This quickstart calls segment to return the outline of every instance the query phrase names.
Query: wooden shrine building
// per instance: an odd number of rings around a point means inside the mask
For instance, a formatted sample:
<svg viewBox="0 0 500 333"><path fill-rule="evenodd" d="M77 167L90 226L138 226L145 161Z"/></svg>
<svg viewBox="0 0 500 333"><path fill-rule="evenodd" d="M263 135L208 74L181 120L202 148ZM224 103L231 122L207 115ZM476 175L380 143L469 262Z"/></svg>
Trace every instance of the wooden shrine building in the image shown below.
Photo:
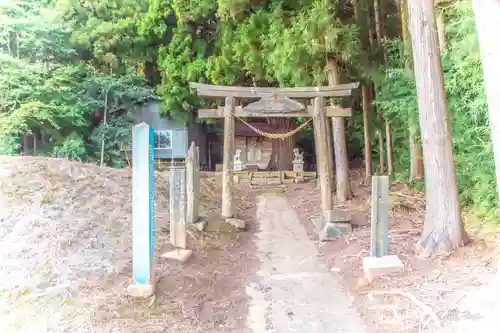
<svg viewBox="0 0 500 333"><path fill-rule="evenodd" d="M197 83L190 83L190 87L196 90L198 96L209 98L225 98L225 105L216 109L198 109L199 118L215 119L224 118L224 147L222 185L222 216L226 218L233 217L233 156L235 152L235 119L267 117L309 117L313 123L317 158L317 169L321 194L321 206L323 214L333 209L332 192L333 152L330 125L326 118L333 117L346 117L351 116L352 112L350 108L342 108L334 106L325 106L324 98L348 97L352 95L352 90L359 88L359 82L334 86L322 87L306 87L284 88L223 86ZM257 100L245 106L239 105L242 99L252 99ZM301 127L290 133L284 133L282 137L297 133ZM305 105L297 100L306 101Z"/></svg>

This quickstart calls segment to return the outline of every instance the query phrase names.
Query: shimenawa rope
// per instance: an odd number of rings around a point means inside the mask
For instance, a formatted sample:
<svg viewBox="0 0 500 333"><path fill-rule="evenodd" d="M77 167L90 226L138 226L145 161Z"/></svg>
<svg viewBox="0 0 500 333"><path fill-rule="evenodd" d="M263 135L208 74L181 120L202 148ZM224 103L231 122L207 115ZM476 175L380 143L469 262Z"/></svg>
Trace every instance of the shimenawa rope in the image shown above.
<svg viewBox="0 0 500 333"><path fill-rule="evenodd" d="M327 108L328 107L325 107L320 110L320 112L309 119L298 127L288 132L284 133L271 133L260 130L247 122L243 119L233 113L233 114L236 118L247 126L256 133L262 136L272 139L281 139L283 140L296 134L301 130L307 126L316 117L323 113Z"/></svg>

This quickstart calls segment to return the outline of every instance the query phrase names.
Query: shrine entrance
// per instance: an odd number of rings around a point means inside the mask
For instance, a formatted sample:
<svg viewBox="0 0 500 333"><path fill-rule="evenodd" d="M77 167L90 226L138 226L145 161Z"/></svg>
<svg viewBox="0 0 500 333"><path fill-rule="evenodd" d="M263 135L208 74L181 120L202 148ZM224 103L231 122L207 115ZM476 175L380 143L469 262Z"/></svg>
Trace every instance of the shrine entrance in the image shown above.
<svg viewBox="0 0 500 333"><path fill-rule="evenodd" d="M352 115L352 108L343 108L332 105L325 106L324 98L348 97L352 95L352 90L359 88L359 82L334 86L322 87L305 87L283 88L223 86L197 83L190 83L190 87L196 90L198 96L210 98L225 98L225 105L216 109L198 109L199 118L211 119L224 118L224 124L222 191L222 216L226 218L233 218L233 185L234 157L235 153L241 156L241 150L235 151L235 118L245 124L258 134L271 139L282 139L294 135L311 122L313 123L316 149L317 171L321 194L321 207L324 219L329 223L328 213L333 207L332 192L333 161L332 137L330 122L326 120L331 117L348 117ZM301 125L288 133L268 133L258 129L246 122L244 118L267 118L269 117L303 117L309 119ZM259 99L244 106L240 105L241 99ZM299 100L307 102L302 104ZM257 158L252 155L252 159Z"/></svg>

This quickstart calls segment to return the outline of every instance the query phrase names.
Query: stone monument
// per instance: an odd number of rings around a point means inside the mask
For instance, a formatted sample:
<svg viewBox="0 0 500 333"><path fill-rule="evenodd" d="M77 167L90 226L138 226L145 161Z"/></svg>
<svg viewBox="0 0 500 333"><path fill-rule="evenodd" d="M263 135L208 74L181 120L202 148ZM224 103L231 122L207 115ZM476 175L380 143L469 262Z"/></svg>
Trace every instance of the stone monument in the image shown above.
<svg viewBox="0 0 500 333"><path fill-rule="evenodd" d="M133 126L132 133L132 242L132 266L133 282L127 289L129 295L139 297L145 297L153 295L155 284L155 273L154 268L155 264L154 241L154 133L153 128L144 123Z"/></svg>
<svg viewBox="0 0 500 333"><path fill-rule="evenodd" d="M234 156L234 171L242 171L243 169L243 163L241 160L241 154L242 150L240 149L236 149Z"/></svg>

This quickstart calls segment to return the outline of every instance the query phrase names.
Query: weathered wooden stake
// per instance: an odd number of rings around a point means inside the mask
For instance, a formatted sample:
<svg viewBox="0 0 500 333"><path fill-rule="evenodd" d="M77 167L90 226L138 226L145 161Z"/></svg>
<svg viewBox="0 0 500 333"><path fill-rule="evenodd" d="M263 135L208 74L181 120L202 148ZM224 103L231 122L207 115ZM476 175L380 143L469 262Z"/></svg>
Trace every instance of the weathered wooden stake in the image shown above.
<svg viewBox="0 0 500 333"><path fill-rule="evenodd" d="M222 216L226 218L232 217L233 213L232 208L233 200L232 196L233 186L233 172L234 128L235 122L233 114L235 106L235 101L234 97L225 97L224 118L224 140L223 147L224 151L223 156L222 191Z"/></svg>
<svg viewBox="0 0 500 333"><path fill-rule="evenodd" d="M388 200L389 176L372 176L372 196L371 219L371 257L382 257L388 255Z"/></svg>
<svg viewBox="0 0 500 333"><path fill-rule="evenodd" d="M322 212L323 213L333 208L331 183L332 175L332 171L329 167L330 162L329 161L330 156L327 151L328 147L326 139L327 132L326 123L326 116L321 111L324 105L324 101L323 97L315 97L313 105L315 113L315 117L313 121L316 141L316 151L318 166L317 165L318 178L320 185Z"/></svg>
<svg viewBox="0 0 500 333"><path fill-rule="evenodd" d="M186 224L192 224L198 220L198 208L199 186L199 151L198 147L196 147L193 141L186 156L186 195L187 199Z"/></svg>
<svg viewBox="0 0 500 333"><path fill-rule="evenodd" d="M150 296L154 291L155 278L154 275L154 133L153 129L144 123L133 126L132 137L132 158L133 162L132 167L132 224L133 276L134 284L130 285L128 289L129 294L133 296Z"/></svg>
<svg viewBox="0 0 500 333"><path fill-rule="evenodd" d="M186 249L186 233L186 166L172 166L170 169L170 174L169 178L170 182L170 240L171 244L179 248Z"/></svg>

